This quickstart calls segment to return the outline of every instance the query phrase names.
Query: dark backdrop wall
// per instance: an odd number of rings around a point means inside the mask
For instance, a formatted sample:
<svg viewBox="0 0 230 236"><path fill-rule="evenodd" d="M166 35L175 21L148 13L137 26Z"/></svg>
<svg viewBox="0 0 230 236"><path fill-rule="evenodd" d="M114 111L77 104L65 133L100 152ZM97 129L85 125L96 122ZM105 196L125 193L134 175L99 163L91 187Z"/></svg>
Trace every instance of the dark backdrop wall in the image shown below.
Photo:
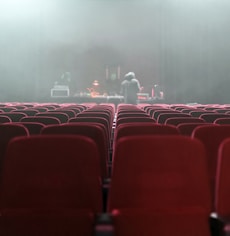
<svg viewBox="0 0 230 236"><path fill-rule="evenodd" d="M154 84L159 84L165 92L166 102L175 103L200 102L205 103L230 103L230 80L229 76L230 72L229 62L230 56L230 39L229 16L230 1L226 0L163 0L49 0L0 0L0 7L0 100L33 100L50 96L50 90L63 72L70 71L72 76L71 89L73 93L87 90L95 79L102 85L102 90L106 90L106 65L120 65L121 79L128 71L134 71L141 84L144 88L143 92L151 93L151 89Z"/></svg>

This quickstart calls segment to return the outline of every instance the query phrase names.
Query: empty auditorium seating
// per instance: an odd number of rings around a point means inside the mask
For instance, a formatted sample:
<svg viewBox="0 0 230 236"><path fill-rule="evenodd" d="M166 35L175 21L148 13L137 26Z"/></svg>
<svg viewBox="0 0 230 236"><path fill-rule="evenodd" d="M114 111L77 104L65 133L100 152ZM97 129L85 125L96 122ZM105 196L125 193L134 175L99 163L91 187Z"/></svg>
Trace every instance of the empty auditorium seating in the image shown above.
<svg viewBox="0 0 230 236"><path fill-rule="evenodd" d="M113 236L109 233L114 226L114 236L169 236L224 236L210 233L210 213L214 210L225 224L224 233L230 236L230 215L227 211L229 198L228 187L222 187L229 184L227 173L228 169L228 158L230 151L230 117L228 104L211 106L199 104L195 105L171 104L140 104L136 105L126 104L97 104L92 102L79 104L73 103L33 103L29 104L11 103L0 104L0 138L0 161L0 236L71 236L75 235L84 236L102 236L106 235ZM106 217L112 217L110 224L100 227L96 219L106 208ZM53 116L57 113L64 114L64 120ZM223 127L206 131L202 127ZM25 114L18 119L14 119L15 114ZM12 119L3 115L8 113L13 114ZM95 235L95 228L103 233ZM212 115L211 120L206 115ZM219 170L224 169L224 174Z"/></svg>

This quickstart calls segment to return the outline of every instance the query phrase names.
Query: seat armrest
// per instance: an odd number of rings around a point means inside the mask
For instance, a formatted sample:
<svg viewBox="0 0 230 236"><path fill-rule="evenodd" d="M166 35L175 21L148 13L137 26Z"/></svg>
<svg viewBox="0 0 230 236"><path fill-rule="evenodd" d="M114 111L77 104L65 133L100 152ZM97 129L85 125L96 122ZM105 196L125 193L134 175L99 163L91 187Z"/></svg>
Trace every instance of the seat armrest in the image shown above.
<svg viewBox="0 0 230 236"><path fill-rule="evenodd" d="M113 222L112 215L108 213L101 213L103 214L98 214L96 217L94 231L94 236L114 236L114 227Z"/></svg>

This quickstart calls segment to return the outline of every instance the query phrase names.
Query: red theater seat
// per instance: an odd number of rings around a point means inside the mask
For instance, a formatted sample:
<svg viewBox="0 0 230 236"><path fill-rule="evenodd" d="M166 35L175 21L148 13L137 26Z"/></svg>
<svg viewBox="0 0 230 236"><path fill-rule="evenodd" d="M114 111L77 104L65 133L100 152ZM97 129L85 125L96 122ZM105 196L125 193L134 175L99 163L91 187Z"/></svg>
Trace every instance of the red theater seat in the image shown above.
<svg viewBox="0 0 230 236"><path fill-rule="evenodd" d="M218 154L217 168L216 179L215 200L215 211L217 215L219 220L221 221L223 226L221 231L222 231L220 235L230 235L230 200L229 202L230 196L230 164L230 138L227 138L220 144Z"/></svg>
<svg viewBox="0 0 230 236"><path fill-rule="evenodd" d="M150 112L150 116L151 114L153 118L157 120L159 116L159 115L167 113L170 113L173 114L171 113L175 114L173 113L177 114L181 114L181 112L179 111L174 110L167 108L163 108L165 109L157 109L152 112Z"/></svg>
<svg viewBox="0 0 230 236"><path fill-rule="evenodd" d="M151 118L146 112L142 111L138 112L122 112L118 113L117 117L118 119L121 118L136 117L147 117Z"/></svg>
<svg viewBox="0 0 230 236"><path fill-rule="evenodd" d="M22 109L24 110L19 109L21 110L15 110L11 112L16 113L23 113L27 116L33 116L38 113L38 111L34 109Z"/></svg>
<svg viewBox="0 0 230 236"><path fill-rule="evenodd" d="M101 174L102 178L108 178L108 163L109 157L108 144L108 140L106 140L106 136L104 131L102 127L96 123L88 123L84 122L82 123L78 122L80 123L71 123L60 125L55 125L47 126L42 129L41 134L58 134L58 135L62 134L66 135L67 134L78 135L82 135L93 139L95 142L99 151L100 157L101 170Z"/></svg>
<svg viewBox="0 0 230 236"><path fill-rule="evenodd" d="M172 125L176 126L183 123L204 123L205 121L203 119L194 117L171 117L173 118L168 118L165 122L166 125Z"/></svg>
<svg viewBox="0 0 230 236"><path fill-rule="evenodd" d="M210 236L209 224L208 220L211 209L210 189L207 170L205 151L204 147L200 141L183 136L178 135L162 136L140 136L124 137L118 140L116 147L112 172L111 184L108 201L108 211L112 213L117 236L123 236L129 235L136 236L165 235L184 236Z"/></svg>
<svg viewBox="0 0 230 236"><path fill-rule="evenodd" d="M0 162L0 171L1 173L2 166L2 162L4 161L6 149L7 149L8 144L12 138L13 139L14 137L23 136L29 136L29 132L28 129L21 124L13 123L7 123L3 124L0 124Z"/></svg>
<svg viewBox="0 0 230 236"><path fill-rule="evenodd" d="M11 118L7 116L1 115L1 112L0 115L0 124L12 122Z"/></svg>
<svg viewBox="0 0 230 236"><path fill-rule="evenodd" d="M16 138L10 142L7 152L3 170L0 203L1 207L0 226L0 236L13 236L17 235L24 236L38 235L47 236L53 235L57 236L70 235L91 236L93 231L94 221L94 215L102 211L102 204L99 157L95 142L86 137L74 135L37 135L39 136L24 137Z"/></svg>
<svg viewBox="0 0 230 236"><path fill-rule="evenodd" d="M204 145L206 150L207 156L207 163L209 174L210 183L212 196L212 201L213 207L214 209L214 194L215 190L216 174L217 163L218 151L220 145L223 140L230 137L230 126L228 125L214 125L210 125L200 126L195 128L193 132L191 137L197 139L199 139Z"/></svg>
<svg viewBox="0 0 230 236"><path fill-rule="evenodd" d="M180 113L167 113L159 114L157 119L157 123L161 124L165 124L166 120L169 118L179 118L188 117L192 117L188 114L184 114L186 113L178 112Z"/></svg>
<svg viewBox="0 0 230 236"><path fill-rule="evenodd" d="M226 124L230 124L230 117L228 118L220 118L214 119L216 120L212 123L217 124L221 124L219 125Z"/></svg>
<svg viewBox="0 0 230 236"><path fill-rule="evenodd" d="M156 122L153 118L149 117L140 117L136 116L138 117L126 117L120 118L116 120L116 124L117 128L120 124L130 123L137 122L152 123L156 123Z"/></svg>
<svg viewBox="0 0 230 236"><path fill-rule="evenodd" d="M20 124L22 125L28 129L30 135L39 134L40 134L41 131L43 127L46 127L46 125L41 123L33 122L19 122L16 124Z"/></svg>
<svg viewBox="0 0 230 236"><path fill-rule="evenodd" d="M123 137L129 136L144 135L168 135L173 134L171 135L179 134L179 133L176 127L165 125L161 125L153 123L147 122L135 122L131 123L128 123L120 124L115 131L114 138L114 145L116 145L117 140L118 140Z"/></svg>
<svg viewBox="0 0 230 236"><path fill-rule="evenodd" d="M85 111L81 113L78 114L77 117L97 117L102 118L107 120L108 124L108 128L111 128L112 126L112 118L111 114L106 112L100 111L87 111L89 110Z"/></svg>
<svg viewBox="0 0 230 236"><path fill-rule="evenodd" d="M230 118L230 115L218 113L214 113L212 114L204 114L199 117L199 118L203 119L207 122L212 123L214 123L216 119L221 118Z"/></svg>
<svg viewBox="0 0 230 236"><path fill-rule="evenodd" d="M69 123L88 122L86 123L96 123L100 124L103 128L107 138L109 144L111 137L111 128L107 119L100 117L90 117L86 116L88 117L78 117L69 119Z"/></svg>
<svg viewBox="0 0 230 236"><path fill-rule="evenodd" d="M41 123L45 125L60 124L60 120L59 119L55 117L45 116L32 116L28 117L24 117L19 121L22 122L34 122Z"/></svg>
<svg viewBox="0 0 230 236"><path fill-rule="evenodd" d="M16 122L20 121L20 119L24 118L22 117L27 117L27 115L21 112L15 112L11 111L13 112L5 112L0 114L8 117L9 117L12 122Z"/></svg>
<svg viewBox="0 0 230 236"><path fill-rule="evenodd" d="M199 117L204 114L215 114L215 112L208 111L202 110L199 110L195 111L191 111L189 114L193 117Z"/></svg>
<svg viewBox="0 0 230 236"><path fill-rule="evenodd" d="M204 122L200 123L182 123L177 125L177 128L180 134L190 136L192 135L194 129L199 126L210 125L210 123L207 123Z"/></svg>
<svg viewBox="0 0 230 236"><path fill-rule="evenodd" d="M53 113L59 112L63 113L67 115L69 119L71 118L75 118L76 116L76 112L73 110L69 109L65 108L67 109L63 108L58 108L60 109L56 109L48 112L50 113L55 112Z"/></svg>
<svg viewBox="0 0 230 236"><path fill-rule="evenodd" d="M57 112L51 111L53 112L46 112L38 113L34 116L45 117L53 117L58 119L60 123L67 123L69 119L69 116L63 112Z"/></svg>

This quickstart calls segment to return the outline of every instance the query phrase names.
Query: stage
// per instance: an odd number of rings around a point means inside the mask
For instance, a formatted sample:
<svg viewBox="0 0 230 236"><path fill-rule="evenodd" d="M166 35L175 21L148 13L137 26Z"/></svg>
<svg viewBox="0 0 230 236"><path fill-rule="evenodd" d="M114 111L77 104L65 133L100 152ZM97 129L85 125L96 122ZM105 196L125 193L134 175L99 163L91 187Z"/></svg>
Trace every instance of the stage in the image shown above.
<svg viewBox="0 0 230 236"><path fill-rule="evenodd" d="M94 90L87 92L80 92L73 94L71 94L68 86L64 85L56 85L51 89L50 94L50 98L48 102L47 99L43 99L45 103L46 102L68 103L98 103L96 104L105 103L112 103L116 105L122 103L124 103L124 96L115 93L111 95L112 94L101 94L95 90ZM163 100L155 97L150 97L149 93L137 93L138 99L138 103L158 103Z"/></svg>
<svg viewBox="0 0 230 236"><path fill-rule="evenodd" d="M95 96L77 95L79 96L74 95L76 96L70 96L60 97L62 96L55 97L51 97L47 98L39 99L39 102L43 102L62 103L94 103L98 104L103 103L112 103L116 105L121 104L119 103L124 103L124 97L122 96L117 95L115 96L102 96L104 95ZM138 100L138 103L147 103L151 104L158 103L163 103L165 102L164 99L158 99L150 97L142 96L140 96Z"/></svg>

